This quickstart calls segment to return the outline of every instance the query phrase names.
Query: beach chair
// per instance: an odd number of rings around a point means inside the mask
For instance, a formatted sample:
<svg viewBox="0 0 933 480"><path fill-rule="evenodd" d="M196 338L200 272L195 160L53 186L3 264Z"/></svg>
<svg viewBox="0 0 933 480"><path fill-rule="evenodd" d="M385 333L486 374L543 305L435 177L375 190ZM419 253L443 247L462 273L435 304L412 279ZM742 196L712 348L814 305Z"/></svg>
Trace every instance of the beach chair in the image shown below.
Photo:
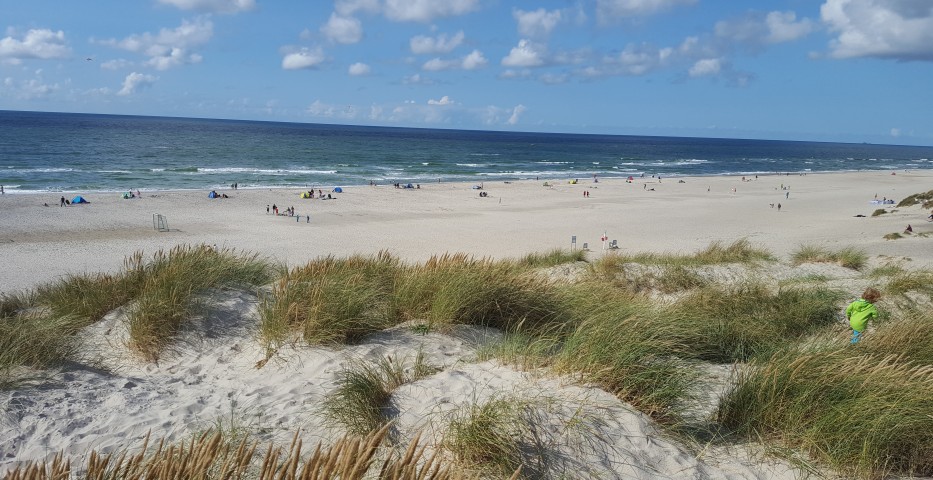
<svg viewBox="0 0 933 480"><path fill-rule="evenodd" d="M609 244L608 248L611 249L618 249L619 247L617 242L618 241L614 239L610 241Z"/></svg>
<svg viewBox="0 0 933 480"><path fill-rule="evenodd" d="M583 251L589 251L588 244L587 242L584 242L582 248Z"/></svg>

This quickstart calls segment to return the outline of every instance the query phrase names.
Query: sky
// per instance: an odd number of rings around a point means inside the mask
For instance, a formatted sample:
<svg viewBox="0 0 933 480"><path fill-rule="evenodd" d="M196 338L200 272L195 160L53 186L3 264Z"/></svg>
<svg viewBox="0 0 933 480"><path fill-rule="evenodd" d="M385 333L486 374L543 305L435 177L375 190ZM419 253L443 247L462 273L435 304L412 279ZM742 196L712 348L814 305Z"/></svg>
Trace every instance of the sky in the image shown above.
<svg viewBox="0 0 933 480"><path fill-rule="evenodd" d="M501 0L111 0L0 0L0 109L458 129L803 140L933 145L933 0L548 0L508 2Z"/></svg>

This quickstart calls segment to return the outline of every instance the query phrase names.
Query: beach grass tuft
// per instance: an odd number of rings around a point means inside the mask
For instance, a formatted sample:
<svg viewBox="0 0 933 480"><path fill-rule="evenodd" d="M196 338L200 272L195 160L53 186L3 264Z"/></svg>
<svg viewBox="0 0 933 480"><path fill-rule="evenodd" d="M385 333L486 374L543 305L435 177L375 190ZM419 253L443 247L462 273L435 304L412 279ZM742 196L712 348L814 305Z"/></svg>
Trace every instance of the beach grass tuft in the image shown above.
<svg viewBox="0 0 933 480"><path fill-rule="evenodd" d="M217 250L205 245L193 246L177 246L168 251L158 250L149 262L142 267L141 284L138 297L127 313L130 347L144 357L151 360L157 359L161 350L181 328L185 320L191 317L196 307L195 296L210 289L226 287L258 286L268 282L271 278L270 266L255 255L241 255L230 249Z"/></svg>
<svg viewBox="0 0 933 480"><path fill-rule="evenodd" d="M585 250L575 250L554 249L541 253L531 253L519 259L519 263L529 267L535 268L548 267L569 263L580 262L585 262L587 259Z"/></svg>
<svg viewBox="0 0 933 480"><path fill-rule="evenodd" d="M897 204L897 207L907 207L919 204L924 209L929 209L933 208L933 189L927 192L914 194L906 197Z"/></svg>
<svg viewBox="0 0 933 480"><path fill-rule="evenodd" d="M8 472L6 478L10 480L66 480L73 478L124 480L148 479L157 480L220 478L234 480L246 479L267 480L332 479L359 480L367 478L390 480L471 480L479 477L463 471L435 453L430 455L418 435L401 451L387 451L385 444L389 429L385 427L362 436L345 436L330 445L318 444L311 454L303 454L303 443L297 431L287 449L271 444L261 450L258 443L245 440L231 442L216 432L207 432L188 441L172 444L162 440L151 443L148 434L136 454L125 448L108 453L91 451L84 466L75 470L83 472L80 477L73 475L71 460L60 453L50 460L20 465ZM518 471L510 478L517 479Z"/></svg>
<svg viewBox="0 0 933 480"><path fill-rule="evenodd" d="M933 296L933 271L927 270L917 270L913 271L903 271L892 276L884 288L885 292L892 295L902 295L910 291L921 292Z"/></svg>
<svg viewBox="0 0 933 480"><path fill-rule="evenodd" d="M684 354L703 360L720 363L744 361L758 355L767 355L792 340L802 338L813 333L837 320L839 315L837 305L842 296L840 292L817 286L786 286L774 291L759 283L748 283L729 288L714 286L693 291L666 310L662 315L667 321L690 326L681 330L681 341L690 347Z"/></svg>
<svg viewBox="0 0 933 480"><path fill-rule="evenodd" d="M860 345L833 350L812 351L785 349L767 358L755 360L740 373L735 386L722 400L718 412L719 422L738 433L801 448L850 477L865 478L882 478L890 474L925 476L933 475L933 415L933 369L928 365L916 365L897 355L871 353L862 349Z"/></svg>
<svg viewBox="0 0 933 480"><path fill-rule="evenodd" d="M404 359L394 360L390 357L382 357L375 364L356 360L344 368L337 382L337 387L324 401L321 408L321 413L328 423L336 427L343 428L347 433L361 435L381 428L390 421L387 411L392 392L402 385L413 382L437 372L439 370L425 362L424 355L420 352L411 363Z"/></svg>
<svg viewBox="0 0 933 480"><path fill-rule="evenodd" d="M881 208L874 210L871 216L874 217L880 216L888 213L886 209L882 208Z"/></svg>
<svg viewBox="0 0 933 480"><path fill-rule="evenodd" d="M868 257L864 251L851 247L844 248L834 251L825 248L812 245L801 245L791 256L791 260L794 265L798 265L804 263L834 263L846 268L857 270L861 269L866 265Z"/></svg>

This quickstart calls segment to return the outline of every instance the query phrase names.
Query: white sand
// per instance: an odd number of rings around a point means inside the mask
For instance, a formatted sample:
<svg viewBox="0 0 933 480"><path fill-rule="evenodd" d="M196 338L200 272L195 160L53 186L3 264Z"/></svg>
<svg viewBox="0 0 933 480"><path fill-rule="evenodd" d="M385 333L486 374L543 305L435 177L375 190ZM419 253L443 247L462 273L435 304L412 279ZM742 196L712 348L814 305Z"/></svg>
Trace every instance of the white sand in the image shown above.
<svg viewBox="0 0 933 480"><path fill-rule="evenodd" d="M226 190L232 198L209 200L203 191L143 192L143 199L124 200L116 193L84 194L92 204L60 208L57 195L0 195L0 293L20 290L73 273L117 270L126 256L141 249L147 253L185 243L205 243L252 251L295 266L322 255L372 254L384 248L404 259L418 261L443 252L462 252L499 258L571 246L571 237L576 235L578 249L585 243L599 256L604 232L626 251L693 252L717 240L730 243L742 237L784 258L803 243L834 248L851 246L863 249L873 257L911 258L917 266L933 264L933 240L916 235L895 241L883 240L885 234L903 231L909 222L917 234L933 232L933 223L925 222L926 213L915 207L872 218L871 213L882 206L868 203L876 196L896 199L933 189L933 170L903 172L871 172L777 176L764 176L744 183L739 176L674 179L637 179L631 185L620 179L604 179L595 185L588 178L573 186L561 181L548 189L539 182L485 182L486 199L466 184L423 184L421 189L396 189L390 186L345 187L336 200L300 199L298 190ZM311 222L266 214L266 205L294 206L300 216L311 215ZM173 232L162 233L152 230L153 213L165 215ZM769 205L781 203L781 212Z"/></svg>
<svg viewBox="0 0 933 480"><path fill-rule="evenodd" d="M543 187L539 182L485 183L486 199L464 184L428 184L417 190L398 190L391 187L349 187L335 200L301 200L294 190L227 191L231 199L208 200L205 192L145 192L142 199L122 200L117 194L88 194L91 205L58 208L56 195L7 195L0 197L0 292L17 291L73 272L118 270L125 256L137 250L152 251L183 243L204 243L255 251L294 266L321 255L370 254L385 248L407 260L422 260L435 253L464 252L501 258L570 245L570 235L577 235L577 247L588 241L595 257L602 254L600 238L604 231L626 251L695 251L717 240L729 243L742 237L785 258L801 244L862 248L877 263L899 258L912 268L933 266L933 230L916 206L872 218L874 195L897 199L933 188L933 171L764 176L744 183L737 177L637 180L632 185L618 179ZM79 456L94 448L105 451L140 440L148 431L177 440L219 424L240 427L261 439L285 442L301 427L306 443L336 435L323 427L318 408L349 359L412 358L420 348L443 371L397 390L392 399L403 436L421 429L436 437L457 408L470 402L511 395L539 400L545 407L541 433L554 458L553 474L579 478L797 478L803 473L784 463L762 459L746 449L694 451L659 433L647 418L603 391L487 362L475 363L475 349L500 335L495 331L467 328L421 336L402 326L373 336L362 344L337 351L306 347L282 353L282 358L255 369L263 354L253 335L257 319L255 296L234 292L216 292L208 297L212 308L157 365L144 363L127 354L119 309L83 334L87 357L53 376L41 387L0 392L0 474L17 462L40 459L60 450ZM311 215L311 222L266 214L265 206L274 203ZM172 232L160 233L152 230L152 213L167 215ZM882 235L903 230L909 222L915 235L887 242ZM575 412L583 416L577 430L561 427ZM589 440L585 449L573 439L582 435ZM723 377L728 371L711 371L710 377Z"/></svg>

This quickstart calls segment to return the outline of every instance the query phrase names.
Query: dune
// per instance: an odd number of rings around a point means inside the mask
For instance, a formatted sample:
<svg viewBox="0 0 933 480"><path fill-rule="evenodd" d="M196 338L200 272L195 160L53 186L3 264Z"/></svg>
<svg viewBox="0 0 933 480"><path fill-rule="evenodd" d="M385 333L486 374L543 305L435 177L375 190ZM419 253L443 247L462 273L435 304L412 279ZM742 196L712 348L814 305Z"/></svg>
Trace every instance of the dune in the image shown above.
<svg viewBox="0 0 933 480"><path fill-rule="evenodd" d="M379 186L346 187L334 200L300 199L300 190L239 189L226 199L208 199L205 191L145 191L140 199L123 199L116 193L86 193L90 204L70 207L42 206L55 195L5 195L0 200L5 225L0 235L0 293L8 294L83 272L118 272L128 255L197 243L255 253L292 267L323 256L371 255L383 249L406 261L419 262L446 251L499 259L557 248L589 248L592 261L616 252L605 249L603 238L617 240L622 252L694 252L714 242L750 241L778 257L762 271L739 265L701 266L695 272L714 284L729 285L755 278L771 284L818 277L854 296L873 281L855 271L829 263L789 263L789 256L803 244L836 249L853 246L865 252L871 267L895 263L919 269L933 267L933 223L925 223L922 208L871 204L875 196L897 199L930 189L933 171L795 175L666 179L605 179L547 186L532 181L485 183L482 198L468 184L430 184L414 190ZM77 460L93 452L112 453L141 444L147 435L177 443L212 429L277 445L287 445L297 431L306 445L333 443L344 434L321 410L349 367L359 362L410 362L419 355L436 370L391 392L394 441L402 446L419 434L429 449L444 449L445 434L464 411L499 400L520 406L520 416L536 449L526 456L536 478L801 478L813 472L802 465L768 455L766 446L747 443L702 445L676 436L615 395L574 376L534 367L521 368L483 353L503 338L503 330L467 325L425 331L407 323L367 335L360 341L339 348L286 344L271 356L259 337L259 298L256 291L226 288L199 294L200 310L155 362L145 360L128 350L127 307L118 308L80 332L80 354L60 368L0 392L0 475L27 462L47 460L60 451ZM709 418L730 381L734 366L707 364L700 382L701 399L691 415L698 421ZM585 265L569 264L544 271L549 281L575 283L585 274ZM294 207L298 217L275 216L265 210L269 206ZM164 215L171 230L160 233L153 228L152 214ZM885 240L885 234L902 231L909 222L915 232L897 241ZM875 209L884 207L889 213L871 218Z"/></svg>

